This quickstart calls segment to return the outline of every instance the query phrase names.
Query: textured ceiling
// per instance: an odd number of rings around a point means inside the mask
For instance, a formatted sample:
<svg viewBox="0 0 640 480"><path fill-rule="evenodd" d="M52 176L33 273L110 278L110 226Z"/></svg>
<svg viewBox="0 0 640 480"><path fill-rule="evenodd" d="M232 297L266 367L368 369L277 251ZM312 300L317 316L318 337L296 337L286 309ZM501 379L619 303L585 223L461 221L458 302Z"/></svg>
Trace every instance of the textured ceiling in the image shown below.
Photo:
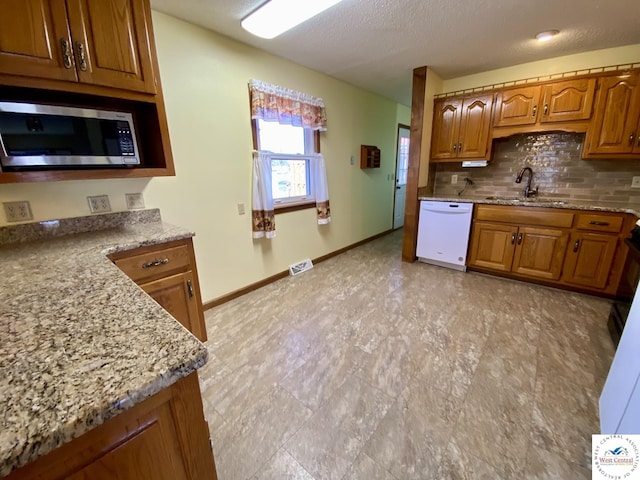
<svg viewBox="0 0 640 480"><path fill-rule="evenodd" d="M637 0L346 0L304 23L272 40L264 40L253 36L240 27L240 20L265 0L150 0L154 9L202 26L284 58L380 94L404 104L410 105L412 69L426 64L445 79L457 77L512 65L599 49L640 43L640 5ZM541 44L532 39L536 32L550 29L558 29L562 33L549 42Z"/></svg>

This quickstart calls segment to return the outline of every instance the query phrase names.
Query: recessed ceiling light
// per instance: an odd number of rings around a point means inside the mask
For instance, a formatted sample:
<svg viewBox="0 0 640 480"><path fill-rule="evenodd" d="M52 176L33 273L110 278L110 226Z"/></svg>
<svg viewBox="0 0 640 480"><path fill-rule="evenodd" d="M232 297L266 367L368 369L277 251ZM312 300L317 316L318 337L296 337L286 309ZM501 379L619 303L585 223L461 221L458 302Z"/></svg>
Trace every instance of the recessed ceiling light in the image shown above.
<svg viewBox="0 0 640 480"><path fill-rule="evenodd" d="M559 30L547 30L549 31L545 31L538 33L535 37L536 39L541 42L545 42L551 39L555 36L559 34Z"/></svg>
<svg viewBox="0 0 640 480"><path fill-rule="evenodd" d="M342 0L269 0L260 7L241 21L241 26L254 35L267 39L271 39L316 15L341 1Z"/></svg>

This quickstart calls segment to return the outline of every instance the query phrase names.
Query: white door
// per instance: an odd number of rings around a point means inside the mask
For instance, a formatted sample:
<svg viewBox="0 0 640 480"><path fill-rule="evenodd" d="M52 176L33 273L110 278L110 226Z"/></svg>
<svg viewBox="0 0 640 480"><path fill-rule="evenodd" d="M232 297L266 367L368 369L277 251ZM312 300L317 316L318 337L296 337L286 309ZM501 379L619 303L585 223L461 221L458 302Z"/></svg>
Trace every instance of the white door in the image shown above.
<svg viewBox="0 0 640 480"><path fill-rule="evenodd" d="M410 131L409 127L403 125L399 125L398 130L397 155L396 158L396 180L394 202L394 211L393 228L396 229L402 227L404 223L404 218L406 194L406 189L409 155L409 143Z"/></svg>

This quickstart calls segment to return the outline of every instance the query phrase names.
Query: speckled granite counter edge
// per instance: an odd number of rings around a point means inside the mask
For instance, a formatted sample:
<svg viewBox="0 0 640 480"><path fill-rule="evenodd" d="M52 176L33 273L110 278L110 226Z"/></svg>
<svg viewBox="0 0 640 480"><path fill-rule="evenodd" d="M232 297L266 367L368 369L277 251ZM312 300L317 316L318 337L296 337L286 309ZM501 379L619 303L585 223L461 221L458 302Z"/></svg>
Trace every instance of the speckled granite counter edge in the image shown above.
<svg viewBox="0 0 640 480"><path fill-rule="evenodd" d="M640 218L640 206L623 204L617 205L613 203L609 204L594 204L590 202L578 202L570 200L533 199L531 200L518 200L496 199L454 197L443 197L419 196L417 200L463 203L486 204L512 206L537 207L548 208L573 209L577 210L628 213Z"/></svg>
<svg viewBox="0 0 640 480"><path fill-rule="evenodd" d="M4 245L16 243L24 243L80 233L103 230L128 225L161 222L160 209L148 209L146 210L126 211L96 215L59 219L11 225L0 227L0 245Z"/></svg>

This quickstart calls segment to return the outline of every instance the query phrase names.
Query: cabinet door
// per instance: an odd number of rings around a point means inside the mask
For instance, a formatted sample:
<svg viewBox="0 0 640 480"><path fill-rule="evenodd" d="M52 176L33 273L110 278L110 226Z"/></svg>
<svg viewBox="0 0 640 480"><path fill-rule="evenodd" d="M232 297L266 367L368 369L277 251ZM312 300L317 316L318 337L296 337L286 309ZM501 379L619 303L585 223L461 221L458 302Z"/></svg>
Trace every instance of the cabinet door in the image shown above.
<svg viewBox="0 0 640 480"><path fill-rule="evenodd" d="M430 155L433 160L457 158L457 145L459 136L460 118L462 107L462 99L437 99L434 103L434 115L432 133L431 151Z"/></svg>
<svg viewBox="0 0 640 480"><path fill-rule="evenodd" d="M550 280L556 280L560 278L569 234L561 230L532 227L520 227L517 236L517 242L513 264L512 272L532 277Z"/></svg>
<svg viewBox="0 0 640 480"><path fill-rule="evenodd" d="M542 87L542 109L540 122L553 122L583 120L588 120L591 116L596 83L596 78L586 78L549 84Z"/></svg>
<svg viewBox="0 0 640 480"><path fill-rule="evenodd" d="M513 259L518 228L514 226L494 224L482 222L474 222L471 244L471 253L469 259L469 265L506 272L510 272Z"/></svg>
<svg viewBox="0 0 640 480"><path fill-rule="evenodd" d="M150 53L149 34L150 17L143 0L67 0L69 20L73 37L78 75L81 82L132 90L155 93L155 85Z"/></svg>
<svg viewBox="0 0 640 480"><path fill-rule="evenodd" d="M496 109L494 120L494 126L499 127L519 125L531 125L536 123L538 114L538 108L541 92L541 86L533 86L510 89L499 92L497 96Z"/></svg>
<svg viewBox="0 0 640 480"><path fill-rule="evenodd" d="M490 151L489 133L491 118L491 110L493 102L493 94L476 97L467 98L463 101L460 124L460 129L457 152L459 158L468 158L479 159L488 158Z"/></svg>
<svg viewBox="0 0 640 480"><path fill-rule="evenodd" d="M616 235L588 233L580 233L572 236L572 248L567 254L565 269L564 280L569 283L595 288L605 288L614 258L618 240Z"/></svg>
<svg viewBox="0 0 640 480"><path fill-rule="evenodd" d="M637 136L640 113L640 95L639 74L634 75L607 77L600 79L599 89L596 96L596 102L594 116L585 139L585 151L589 154L626 154L633 153L634 149L640 150L637 145Z"/></svg>
<svg viewBox="0 0 640 480"><path fill-rule="evenodd" d="M73 59L71 41L67 23L67 12L64 0L3 0L1 5L0 22L0 73L73 81L77 80ZM66 50L62 45L66 41Z"/></svg>
<svg viewBox="0 0 640 480"><path fill-rule="evenodd" d="M192 332L196 337L202 341L206 341L206 334L203 330L204 325L200 322L198 306L198 298L194 290L195 286L194 277L191 271L174 275L140 285L141 288L148 294L186 328Z"/></svg>
<svg viewBox="0 0 640 480"><path fill-rule="evenodd" d="M165 403L156 410L129 426L128 436L124 438L122 443L116 443L115 448L109 450L80 470L65 478L72 480L187 480L188 476L183 460L183 455L173 423L170 403Z"/></svg>

